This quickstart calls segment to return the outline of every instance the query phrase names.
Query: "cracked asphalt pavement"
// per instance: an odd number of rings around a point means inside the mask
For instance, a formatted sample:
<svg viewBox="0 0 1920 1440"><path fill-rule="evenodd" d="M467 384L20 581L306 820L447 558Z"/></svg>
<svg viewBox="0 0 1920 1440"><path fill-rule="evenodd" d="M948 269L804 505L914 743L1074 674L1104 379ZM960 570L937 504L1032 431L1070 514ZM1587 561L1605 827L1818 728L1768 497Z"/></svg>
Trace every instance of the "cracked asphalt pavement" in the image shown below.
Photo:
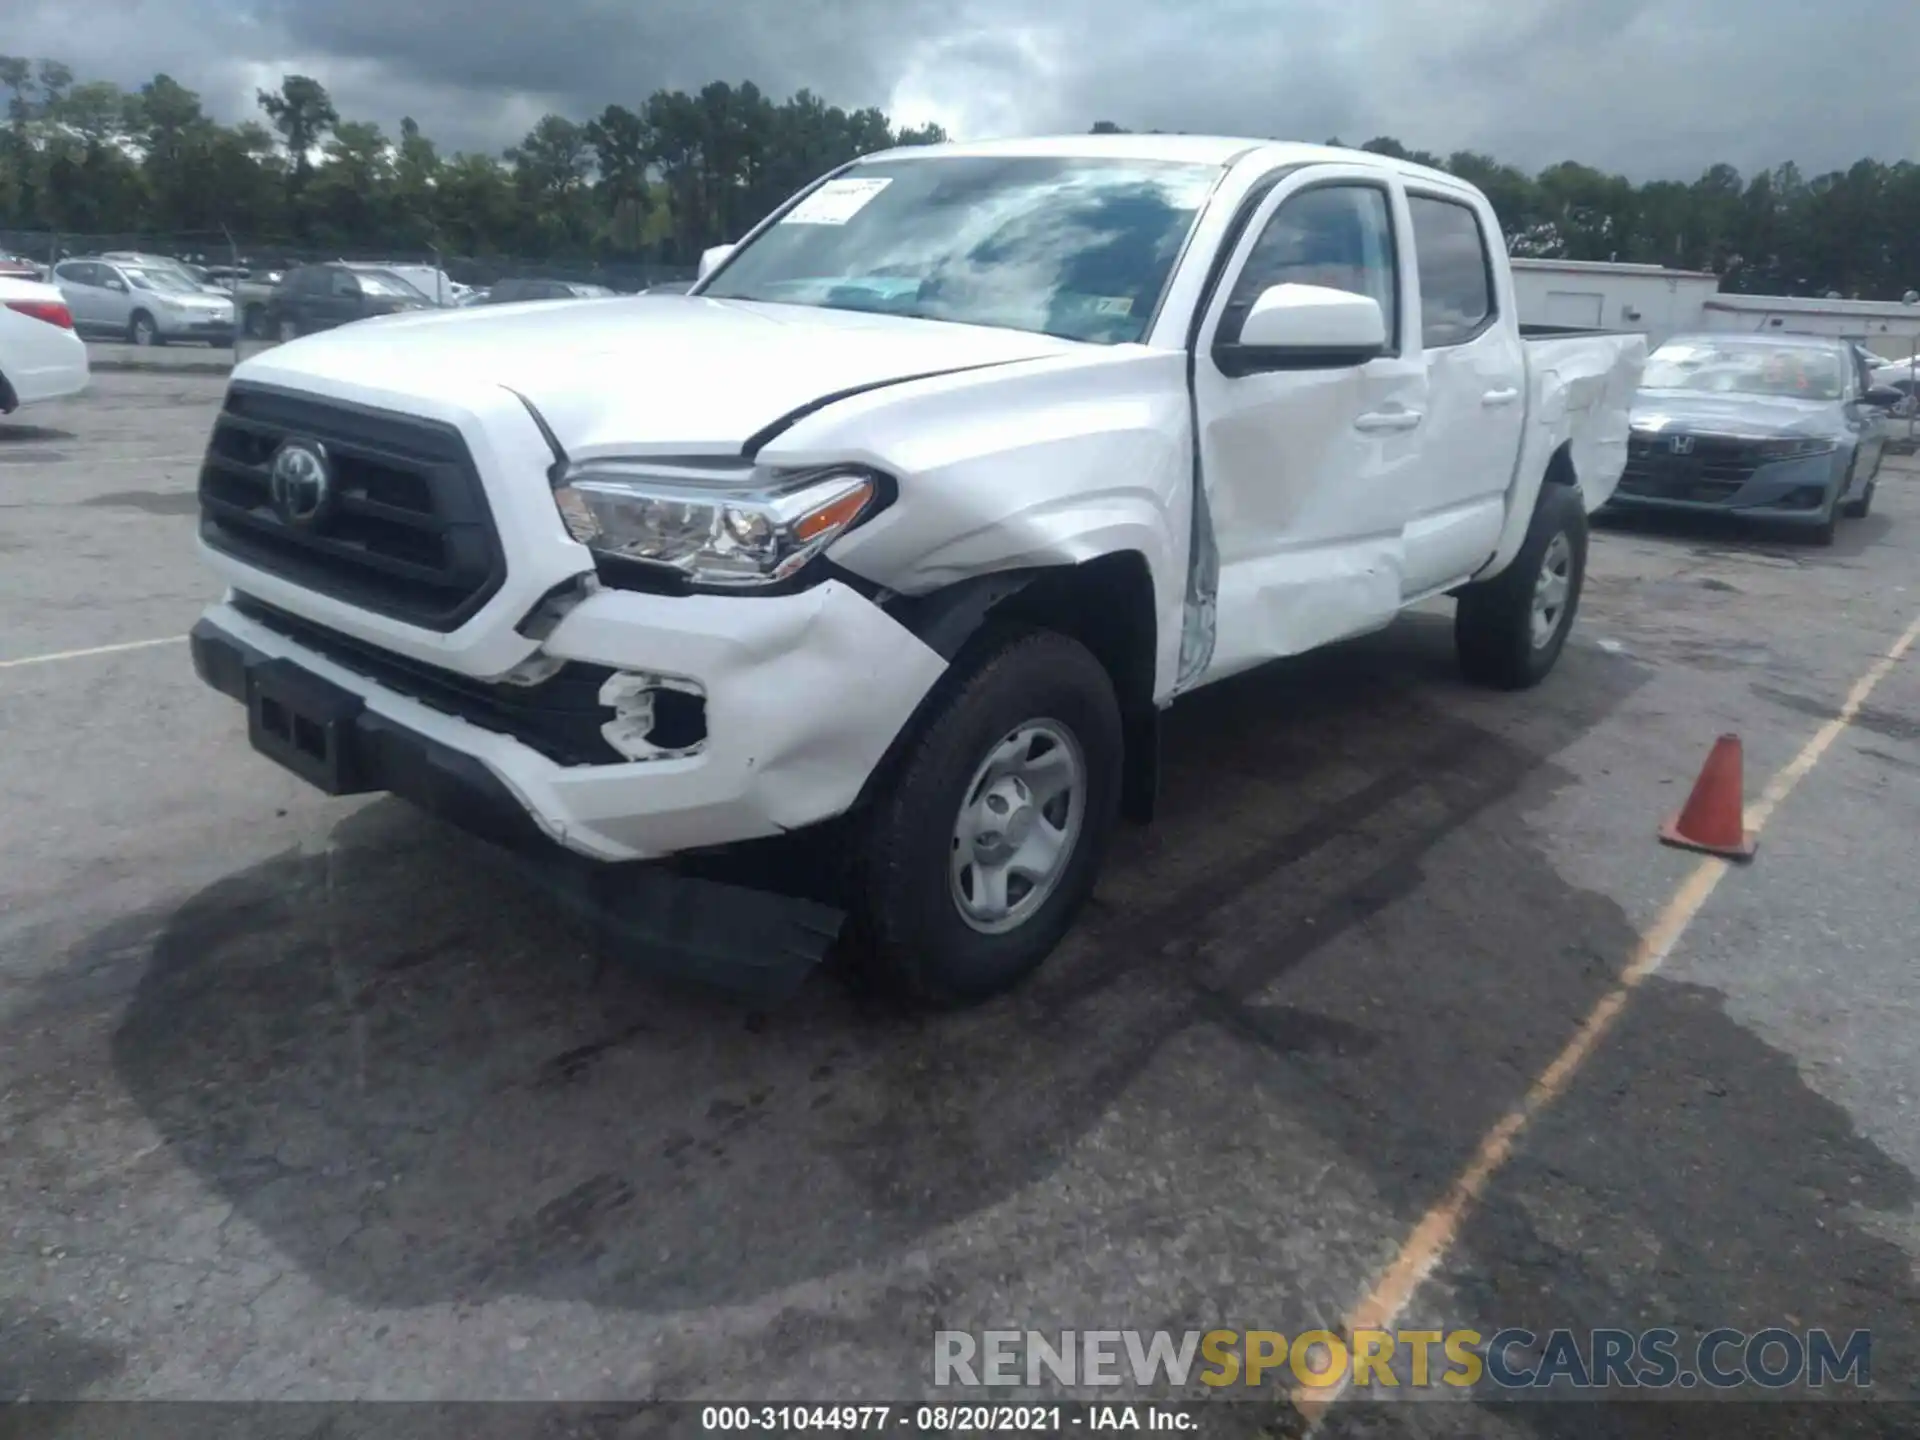
<svg viewBox="0 0 1920 1440"><path fill-rule="evenodd" d="M1090 914L1033 985L965 1015L902 1016L829 971L772 1013L653 981L605 955L486 849L386 799L328 800L249 751L241 710L195 681L181 637L215 589L192 556L194 470L223 382L216 375L100 374L88 396L0 422L0 1259L0 1400L906 1400L931 1394L935 1330L1334 1328L1602 996L1696 860L1654 843L1718 733L1741 733L1751 801L1920 612L1920 469L1890 459L1872 517L1845 522L1831 550L1739 525L1633 523L1598 530L1576 639L1548 684L1520 696L1479 693L1457 679L1445 612L1205 691L1170 712L1162 819L1124 832ZM1920 1401L1920 1066L1914 839L1920 832L1920 659L1908 656L1772 819L1755 862L1730 874L1560 1099L1535 1119L1405 1316L1436 1329L1871 1327L1876 1399ZM1459 1402L1335 1407L1353 1434L1636 1434L1614 1407L1544 1404L1490 1410ZM1910 1408L1840 1403L1804 1433L1905 1433ZM1283 1389L1247 1412L1289 1429Z"/></svg>

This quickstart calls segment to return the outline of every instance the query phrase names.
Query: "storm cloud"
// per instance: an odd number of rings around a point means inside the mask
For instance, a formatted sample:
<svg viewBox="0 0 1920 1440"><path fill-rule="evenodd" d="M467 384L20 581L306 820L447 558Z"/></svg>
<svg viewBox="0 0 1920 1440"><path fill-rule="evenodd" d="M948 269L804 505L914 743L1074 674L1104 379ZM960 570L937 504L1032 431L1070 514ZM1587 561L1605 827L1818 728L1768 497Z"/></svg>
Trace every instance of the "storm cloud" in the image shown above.
<svg viewBox="0 0 1920 1440"><path fill-rule="evenodd" d="M1887 42L1889 8L1852 0L1286 0L542 0L0 0L0 45L11 52L65 59L80 76L136 85L160 70L200 91L210 111L226 121L256 114L253 91L289 72L310 73L329 87L342 114L394 125L408 113L446 147L498 151L549 109L582 118L610 102L636 104L654 89L750 78L777 98L804 87L841 106L880 105L899 123L941 122L959 137L1085 129L1097 118L1145 128L1356 142L1383 133L1428 150L1477 149L1532 170L1569 157L1640 179L1693 176L1722 159L1747 170L1793 160L1811 174L1870 156L1888 160L1920 154L1920 107L1913 102L1911 47Z"/></svg>

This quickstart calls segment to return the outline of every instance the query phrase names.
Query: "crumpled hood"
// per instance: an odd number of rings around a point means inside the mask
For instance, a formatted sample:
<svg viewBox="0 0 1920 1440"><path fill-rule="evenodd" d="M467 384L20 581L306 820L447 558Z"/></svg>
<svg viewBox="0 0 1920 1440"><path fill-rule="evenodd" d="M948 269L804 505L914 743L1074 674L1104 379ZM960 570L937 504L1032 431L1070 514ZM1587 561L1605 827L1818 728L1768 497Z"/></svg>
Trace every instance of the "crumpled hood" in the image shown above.
<svg viewBox="0 0 1920 1440"><path fill-rule="evenodd" d="M402 400L408 393L444 395L478 385L509 387L535 408L572 460L612 454L736 454L755 433L830 396L916 377L1079 351L1075 342L1017 331L824 309L663 295L429 311L363 321L288 343L245 362L234 378L296 387L315 377L375 387Z"/></svg>
<svg viewBox="0 0 1920 1440"><path fill-rule="evenodd" d="M1630 412L1633 430L1754 437L1802 436L1838 439L1847 432L1840 402L1834 401L1803 401L1783 397L1711 394L1681 390L1665 391L1641 391Z"/></svg>

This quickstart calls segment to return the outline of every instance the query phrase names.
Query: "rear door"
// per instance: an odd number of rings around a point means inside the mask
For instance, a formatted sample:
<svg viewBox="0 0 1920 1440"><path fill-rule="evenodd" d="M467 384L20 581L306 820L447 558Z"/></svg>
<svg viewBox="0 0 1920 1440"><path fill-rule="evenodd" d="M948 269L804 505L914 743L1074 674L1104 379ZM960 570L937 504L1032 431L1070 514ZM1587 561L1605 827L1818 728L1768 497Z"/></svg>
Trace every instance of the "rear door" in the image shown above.
<svg viewBox="0 0 1920 1440"><path fill-rule="evenodd" d="M1260 204L1240 235L1197 330L1194 359L1195 403L1205 497L1218 556L1217 613L1207 680L1389 622L1402 597L1403 530L1418 484L1427 393L1409 270L1404 263L1403 204L1394 175L1376 166L1314 165L1289 173ZM1253 302L1270 286L1290 282L1334 287L1375 298L1387 319L1388 353L1364 364L1226 375L1213 360L1214 343L1234 340Z"/></svg>
<svg viewBox="0 0 1920 1440"><path fill-rule="evenodd" d="M360 318L363 313L364 299L362 287L358 277L350 271L335 268L327 271L325 290L315 298L321 313L316 328L332 328Z"/></svg>
<svg viewBox="0 0 1920 1440"><path fill-rule="evenodd" d="M77 329L92 330L102 325L103 304L95 274L97 267L85 261L66 261L55 266L52 277L67 303Z"/></svg>
<svg viewBox="0 0 1920 1440"><path fill-rule="evenodd" d="M1428 390L1417 495L1406 533L1406 587L1409 596L1449 586L1469 576L1494 555L1504 525L1508 490L1516 467L1525 415L1526 359L1517 324L1505 315L1494 254L1503 245L1493 212L1468 192L1409 178L1407 204L1419 285L1418 339Z"/></svg>

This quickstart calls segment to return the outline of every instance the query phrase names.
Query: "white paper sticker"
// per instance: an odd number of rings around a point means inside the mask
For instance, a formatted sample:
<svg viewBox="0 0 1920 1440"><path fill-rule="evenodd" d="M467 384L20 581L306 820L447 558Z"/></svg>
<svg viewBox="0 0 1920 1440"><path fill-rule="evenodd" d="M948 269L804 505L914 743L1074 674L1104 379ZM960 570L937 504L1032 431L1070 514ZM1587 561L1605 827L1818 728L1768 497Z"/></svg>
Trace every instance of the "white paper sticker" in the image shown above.
<svg viewBox="0 0 1920 1440"><path fill-rule="evenodd" d="M783 224L844 225L891 183L891 177L881 178L840 178L827 181L810 194L782 219Z"/></svg>

